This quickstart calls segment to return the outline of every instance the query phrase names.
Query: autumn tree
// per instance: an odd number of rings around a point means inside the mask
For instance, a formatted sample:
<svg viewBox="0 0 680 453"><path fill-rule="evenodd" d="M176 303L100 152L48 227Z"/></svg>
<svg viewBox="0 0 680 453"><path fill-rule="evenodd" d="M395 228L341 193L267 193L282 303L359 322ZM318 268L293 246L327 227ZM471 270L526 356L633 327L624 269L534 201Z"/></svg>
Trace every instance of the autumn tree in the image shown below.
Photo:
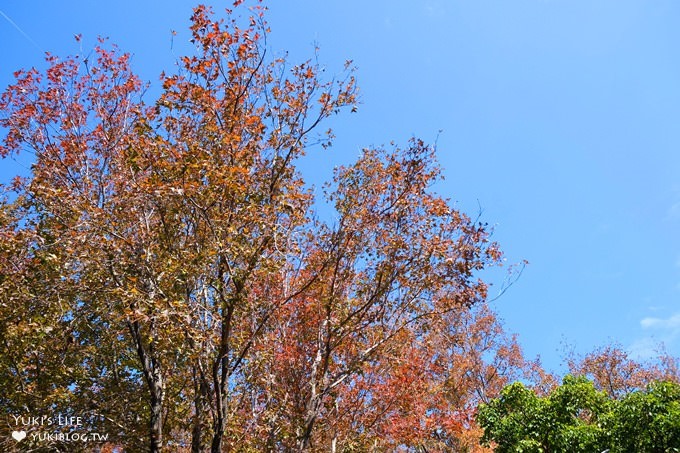
<svg viewBox="0 0 680 453"><path fill-rule="evenodd" d="M405 145L366 149L354 164L339 168L324 194L333 214L323 216L313 210L317 201L296 166L312 145L331 146L332 131L320 132L325 119L357 101L350 63L340 77L323 82L315 60L294 65L268 54L263 9L255 7L247 19L228 9L226 19L217 19L206 6L195 7L190 31L196 54L180 58L178 73L161 75L162 93L152 103L144 100L145 87L131 70L129 56L102 41L90 57L49 58L47 72L20 71L0 99L0 126L5 129L0 154L33 153L31 175L16 180L0 209L1 326L6 348L0 357L5 415L53 411L87 414L87 425L112 434L112 442L131 450L175 451L358 450L393 448L450 448L471 424L474 403L488 400L523 364L515 341L500 334L493 314L483 309L488 287L477 274L501 258L485 224L474 221L432 190L441 175L434 148L415 138Z"/></svg>
<svg viewBox="0 0 680 453"><path fill-rule="evenodd" d="M680 378L678 371L678 358L672 356L661 349L657 357L651 360L639 360L631 357L630 353L618 345L613 344L597 348L591 352L581 356L573 353L569 354L566 361L571 374L579 376L585 376L593 381L597 388L606 392L611 396L617 398L636 390L644 389L649 384L655 381L673 381L678 382Z"/></svg>
<svg viewBox="0 0 680 453"><path fill-rule="evenodd" d="M0 100L4 114L1 123L7 130L0 153L4 156L17 151L36 153L31 176L25 179L17 178L10 188L16 193L13 201L5 200L3 226L2 327L5 339L3 381L10 401L3 408L13 415L51 415L55 412L81 415L92 428L105 430L114 437L121 432L133 446L141 435L138 420L147 409L137 396L142 389L133 350L122 340L122 326L116 317L119 312L101 275L108 261L101 256L112 237L99 222L108 210L113 186L108 168L141 110L135 102L141 91L140 82L127 70L127 56L114 57L112 53L98 47L98 59L85 63L74 59L62 61L48 54L49 68L43 76L34 70L16 72L17 84L9 87ZM112 397L119 392L130 396L124 400Z"/></svg>
<svg viewBox="0 0 680 453"><path fill-rule="evenodd" d="M487 241L484 227L450 208L445 200L431 193L428 187L439 174L432 150L416 139L408 149L367 150L355 165L337 170L335 184L328 193L339 214L335 224L320 225L321 238L313 238L308 262L317 280L307 291L281 309L267 341L260 342L258 357L265 358L258 367L253 387L255 404L248 412L277 422L257 437L268 441L257 448L331 448L338 452L348 448L361 449L396 447L400 445L417 446L434 438L444 439L456 437L470 421L477 396L500 389L510 375L520 369L521 355L515 341L503 335L497 320L483 303L487 285L471 277L475 271L499 255L493 244L480 248ZM497 360L493 365L484 362L491 354ZM319 251L312 244L329 244Z"/></svg>

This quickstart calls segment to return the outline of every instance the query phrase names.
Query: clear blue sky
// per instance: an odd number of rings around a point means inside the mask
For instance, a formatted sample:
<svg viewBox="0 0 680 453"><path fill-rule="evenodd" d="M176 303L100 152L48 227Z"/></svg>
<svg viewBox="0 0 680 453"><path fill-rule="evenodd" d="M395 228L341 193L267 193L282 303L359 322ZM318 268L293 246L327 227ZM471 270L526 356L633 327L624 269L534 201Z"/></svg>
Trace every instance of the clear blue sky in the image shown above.
<svg viewBox="0 0 680 453"><path fill-rule="evenodd" d="M510 262L526 259L530 262L521 279L495 304L509 330L517 333L528 356L540 355L547 367L558 368L565 343L582 352L613 341L641 357L649 356L657 342L664 342L671 353L680 356L680 46L680 3L672 0L534 0L298 1L269 2L270 46L278 54L289 50L292 61L309 58L316 43L321 47L320 58L332 74L348 58L357 63L362 102L358 113L343 115L332 121L338 139L330 154L319 150L304 165L318 184L335 164L352 161L361 147L397 141L403 143L413 134L432 142L442 130L437 143L447 179L438 189L471 215L483 208L483 220L495 225L495 239L500 242ZM80 51L72 36L82 32L85 51L93 46L97 35L104 35L134 55L133 64L142 77L155 83L161 70L171 71L174 60L170 30L176 30L174 54L187 48L187 26L193 2L180 0L99 2L80 0L63 1L7 0L0 5L0 86L7 86L15 69L42 65L42 51L63 55ZM5 180L22 165L0 160L0 180ZM212 2L221 10L228 3Z"/></svg>

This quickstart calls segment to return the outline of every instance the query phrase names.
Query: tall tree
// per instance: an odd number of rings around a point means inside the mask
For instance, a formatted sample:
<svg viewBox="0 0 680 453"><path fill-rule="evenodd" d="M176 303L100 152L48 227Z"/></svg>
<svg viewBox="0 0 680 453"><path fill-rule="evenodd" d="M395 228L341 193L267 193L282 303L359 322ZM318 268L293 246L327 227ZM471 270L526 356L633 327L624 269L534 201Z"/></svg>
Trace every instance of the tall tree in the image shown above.
<svg viewBox="0 0 680 453"><path fill-rule="evenodd" d="M196 54L181 58L178 73L162 76L162 93L151 105L143 101L144 86L130 69L129 56L102 42L88 59L48 57L49 68L44 75L34 70L17 72L17 81L0 97L0 126L6 129L0 153L34 152L30 177L15 182L16 202L3 201L0 213L2 327L7 349L0 357L8 413L51 409L88 414L88 423L114 434L111 442L138 451L144 431L149 452L163 449L219 452L269 449L294 450L449 447L471 422L472 404L493 394L522 364L515 341L501 336L490 311L469 311L484 302L487 288L477 273L501 257L484 224L472 220L431 189L441 175L433 148L414 138L404 147L366 149L356 163L339 169L325 191L332 222L313 211L316 200L297 169L299 160L312 145L330 146L333 132L318 132L325 119L357 101L350 63L339 79L320 80L321 68L312 60L291 66L282 58L269 58L265 44L267 26L260 7L245 19L229 9L224 21L202 5L193 10L191 32Z"/></svg>

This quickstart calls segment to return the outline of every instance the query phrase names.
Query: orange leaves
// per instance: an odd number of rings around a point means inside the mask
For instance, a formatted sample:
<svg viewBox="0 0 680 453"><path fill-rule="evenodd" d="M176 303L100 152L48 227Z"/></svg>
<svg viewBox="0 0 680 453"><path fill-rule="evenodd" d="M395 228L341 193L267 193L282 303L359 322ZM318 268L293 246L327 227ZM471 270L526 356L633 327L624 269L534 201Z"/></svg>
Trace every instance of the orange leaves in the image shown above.
<svg viewBox="0 0 680 453"><path fill-rule="evenodd" d="M643 362L632 359L627 352L617 345L607 345L583 356L570 355L567 359L570 374L578 376L585 376L593 381L597 389L607 392L610 397L618 398L633 391L643 389L653 381L671 380L677 383L680 378L677 373L677 365L669 355L662 353L656 361Z"/></svg>
<svg viewBox="0 0 680 453"><path fill-rule="evenodd" d="M174 77L171 77L163 78L163 86L162 86L164 90L168 91L174 87L177 83L177 77L172 76Z"/></svg>
<svg viewBox="0 0 680 453"><path fill-rule="evenodd" d="M331 100L331 96L329 92L326 92L322 93L318 100L318 102L324 106L326 106L330 104Z"/></svg>
<svg viewBox="0 0 680 453"><path fill-rule="evenodd" d="M247 127L251 127L255 125L260 125L262 121L261 122L261 118L257 115L252 115L245 118L245 126Z"/></svg>
<svg viewBox="0 0 680 453"><path fill-rule="evenodd" d="M161 76L162 94L151 107L141 102L143 87L130 68L129 56L103 45L95 49L95 60L51 58L45 79L33 71L18 74L19 80L0 98L0 126L8 129L0 154L33 147L37 157L30 180L15 187L24 191L29 231L37 237L24 266L40 267L45 298L68 308L74 331L88 348L87 372L110 383L109 393L92 393L82 400L106 406L112 387L135 404L140 414L152 413L144 423L129 420L119 406L110 409L111 418L140 439L139 426L155 426L151 438L162 439L159 413L183 441L192 434L202 450L220 451L233 438L255 451L319 448L395 449L405 445L444 449L471 427L471 403L489 393L519 365L517 345L501 335L492 313L468 310L486 299L486 287L476 273L501 258L484 225L476 224L431 190L441 173L432 147L414 138L403 148L366 150L356 163L338 170L327 197L335 204L336 222L327 224L314 217L314 196L299 173L298 162L314 142L329 147L334 133L320 124L344 107L354 106L358 96L350 61L338 80L321 80L322 69L311 60L294 66L265 52L266 23L259 17L216 19L207 6L195 8L191 28L196 53L182 57L179 73ZM12 239L17 251L27 245Z"/></svg>
<svg viewBox="0 0 680 453"><path fill-rule="evenodd" d="M287 422L299 432L310 433L299 438L298 449L311 442L327 444L329 432L340 433L341 442L347 442L359 430L382 447L415 446L436 432L443 437L438 449L473 425L471 409L477 395L495 391L482 386L504 382L505 370L495 379L484 359L493 351L499 358L498 365L514 371L522 365L515 357L518 350L499 341L485 345L489 335L497 335L492 316L481 314L472 327L467 308L485 297L485 286L473 277L474 270L488 264L483 229L450 208L446 202L428 191L429 183L439 175L430 148L415 139L407 150L367 150L355 165L337 170L336 187L328 196L337 204L338 224L322 226L310 237L309 254L302 262L305 271L299 274L303 281L308 274L315 282L279 311L277 328L261 345L278 351L270 369L276 376L293 375L290 387L283 386L284 378L276 391L288 395L298 395L299 405L286 408ZM471 379L464 373L474 370L479 378ZM461 330L446 337L455 324ZM278 339L286 337L285 349ZM298 368L301 360L307 368ZM467 356L474 352L474 360Z"/></svg>

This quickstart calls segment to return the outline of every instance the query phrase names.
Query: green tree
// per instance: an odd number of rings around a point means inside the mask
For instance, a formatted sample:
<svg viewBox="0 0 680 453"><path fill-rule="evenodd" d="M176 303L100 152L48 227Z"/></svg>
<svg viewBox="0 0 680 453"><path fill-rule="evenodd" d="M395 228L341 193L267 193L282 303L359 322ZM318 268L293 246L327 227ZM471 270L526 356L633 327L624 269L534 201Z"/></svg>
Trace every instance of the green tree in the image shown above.
<svg viewBox="0 0 680 453"><path fill-rule="evenodd" d="M612 453L638 452L643 453L662 453L679 451L680 441L680 385L672 382L653 382L646 389L634 391L616 399L599 390L586 378L567 375L561 386L556 388L548 395L541 397L521 383L515 383L503 389L499 398L479 407L478 420L484 430L483 443L494 446L496 452L584 452L600 452L608 449Z"/></svg>
<svg viewBox="0 0 680 453"><path fill-rule="evenodd" d="M646 391L633 392L625 396L614 409L612 415L612 431L613 445L612 452L638 452L661 453L676 452L680 451L680 385L672 382L656 382L649 385Z"/></svg>

